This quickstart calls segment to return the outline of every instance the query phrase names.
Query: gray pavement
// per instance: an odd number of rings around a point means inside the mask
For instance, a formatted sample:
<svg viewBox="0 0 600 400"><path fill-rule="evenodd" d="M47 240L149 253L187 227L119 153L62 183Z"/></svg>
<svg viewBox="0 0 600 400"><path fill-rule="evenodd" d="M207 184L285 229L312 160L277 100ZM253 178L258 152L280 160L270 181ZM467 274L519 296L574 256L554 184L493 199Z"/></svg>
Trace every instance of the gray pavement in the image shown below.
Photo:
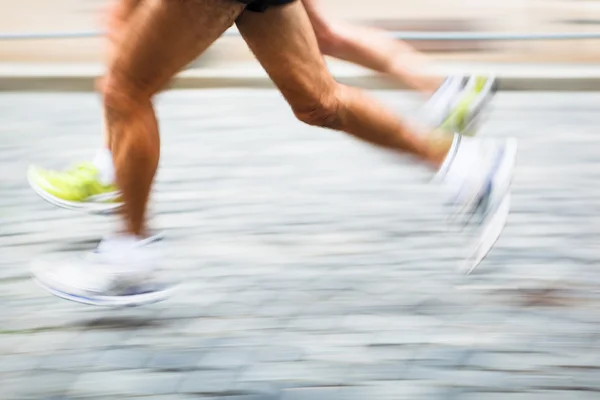
<svg viewBox="0 0 600 400"><path fill-rule="evenodd" d="M298 124L277 93L269 90L219 90L164 93L157 101L163 129L163 159L153 206L153 227L166 231L171 255L169 266L187 282L176 298L164 303L136 309L107 310L69 303L46 294L28 279L28 261L52 251L70 253L92 248L102 235L117 226L115 219L77 214L48 206L28 188L24 173L30 161L56 167L93 154L101 127L99 102L95 94L0 94L0 388L0 399L219 399L223 400L504 399L597 399L600 337L599 201L600 139L598 132L600 93L499 94L492 117L480 134L488 136L515 135L522 142L514 190L512 215L502 239L475 276L463 277L456 271L469 234L440 223L445 215L435 189L424 184L430 176L426 170L337 134ZM419 98L396 92L375 93L399 112L413 113Z"/></svg>

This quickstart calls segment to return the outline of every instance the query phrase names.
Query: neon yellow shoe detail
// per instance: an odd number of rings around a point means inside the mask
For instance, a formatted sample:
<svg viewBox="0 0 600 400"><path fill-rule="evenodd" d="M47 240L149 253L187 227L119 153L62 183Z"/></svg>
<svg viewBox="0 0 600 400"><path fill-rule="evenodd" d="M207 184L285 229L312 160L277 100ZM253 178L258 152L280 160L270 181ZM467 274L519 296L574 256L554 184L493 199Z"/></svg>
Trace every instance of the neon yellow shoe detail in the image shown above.
<svg viewBox="0 0 600 400"><path fill-rule="evenodd" d="M47 170L32 165L28 171L28 180L35 192L47 201L59 207L71 209L79 209L102 214L116 210L120 205L120 196L118 188L114 184L104 185L99 181L97 168L91 163L84 162L76 165L64 171Z"/></svg>
<svg viewBox="0 0 600 400"><path fill-rule="evenodd" d="M467 126L469 125L470 121L469 117L471 106L476 100L478 96L478 93L470 92L468 93L464 93L451 111L448 116L440 126L441 129L451 132L456 132L464 134Z"/></svg>
<svg viewBox="0 0 600 400"><path fill-rule="evenodd" d="M474 136L477 132L482 123L483 117L487 112L489 104L496 90L495 86L496 82L495 78L482 76L472 76L469 80L465 88L459 98L451 109L447 117L439 127L441 129L450 132L455 132L469 136Z"/></svg>

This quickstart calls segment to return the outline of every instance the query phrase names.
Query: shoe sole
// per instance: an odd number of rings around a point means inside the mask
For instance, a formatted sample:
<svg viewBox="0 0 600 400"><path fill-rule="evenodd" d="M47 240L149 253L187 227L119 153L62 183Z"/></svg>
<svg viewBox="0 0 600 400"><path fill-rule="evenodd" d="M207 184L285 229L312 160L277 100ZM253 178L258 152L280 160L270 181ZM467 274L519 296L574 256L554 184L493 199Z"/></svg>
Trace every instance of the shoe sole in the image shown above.
<svg viewBox="0 0 600 400"><path fill-rule="evenodd" d="M510 189L512 183L518 150L518 143L516 139L507 139L505 147L505 152L501 163L498 167L494 179L502 183L498 186L494 186L492 190L499 194L490 193L491 202L487 207L484 225L469 255L465 261L462 269L467 275L472 273L481 263L489 253L500 237L507 222L510 211L511 198Z"/></svg>
<svg viewBox="0 0 600 400"><path fill-rule="evenodd" d="M471 274L481 263L489 253L499 239L503 231L508 219L510 213L511 197L510 192L503 199L496 211L488 221L481 232L480 237L474 246L469 256L466 260L462 268L467 276Z"/></svg>
<svg viewBox="0 0 600 400"><path fill-rule="evenodd" d="M64 292L50 287L34 276L33 281L43 289L55 296L66 300L82 304L98 306L118 308L135 307L153 304L166 300L171 297L176 288L172 287L161 291L125 296L100 296L88 297L80 296Z"/></svg>

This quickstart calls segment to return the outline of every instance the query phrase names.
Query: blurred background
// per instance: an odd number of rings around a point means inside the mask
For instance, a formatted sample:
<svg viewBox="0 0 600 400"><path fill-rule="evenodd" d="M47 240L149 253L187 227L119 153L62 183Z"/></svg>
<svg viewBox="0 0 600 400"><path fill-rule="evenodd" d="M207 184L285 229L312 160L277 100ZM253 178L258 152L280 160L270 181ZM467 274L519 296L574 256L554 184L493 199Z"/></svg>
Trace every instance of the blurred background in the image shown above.
<svg viewBox="0 0 600 400"><path fill-rule="evenodd" d="M506 0L501 2L490 0L457 0L449 2L438 0L371 0L368 5L361 1L325 0L328 11L339 17L372 26L399 31L430 31L523 33L558 32L594 32L600 29L600 2L593 0ZM418 42L416 47L427 51L440 60L514 62L594 62L598 56L598 40L573 40L569 41L542 41L490 42L478 41L456 42ZM86 31L98 29L97 12L106 2L102 0L55 0L51 1L35 0L24 0L17 2L2 1L0 23L3 33ZM5 61L52 62L92 62L99 61L100 39L10 41L0 41L0 59ZM203 58L207 62L219 62L247 60L252 58L239 38L221 39Z"/></svg>
<svg viewBox="0 0 600 400"><path fill-rule="evenodd" d="M185 287L168 302L132 309L93 308L56 299L32 283L29 273L31 260L55 252L69 257L93 249L104 235L120 227L117 218L74 213L45 204L30 188L25 175L29 164L60 168L91 158L102 143L101 101L91 88L100 68L89 71L85 65L101 65L101 38L34 40L0 40L0 400L497 400L596 400L600 398L600 98L600 40L498 41L419 41L412 43L441 64L455 62L459 70L478 62L499 73L502 83L513 78L512 91L502 90L494 100L492 113L479 134L484 137L518 137L520 144L511 215L503 236L474 276L465 277L457 271L472 237L446 223L447 214L428 182L432 175L407 160L388 157L350 138L300 124L275 90L234 84L225 89L205 76L204 90L173 90L158 96L157 107L162 129L162 160L151 207L152 227L165 233L170 255L168 267L185 278ZM330 12L339 17L392 31L532 33L600 32L600 0L323 0ZM102 0L0 0L0 34L95 32ZM201 70L254 62L241 39L225 36L194 64ZM401 115L414 116L423 104L423 97L391 89L387 80L370 93ZM81 76L87 91L70 92ZM44 86L49 76L54 80L51 90ZM43 83L24 84L28 76ZM530 80L541 82L532 92ZM514 75L502 75L515 65Z"/></svg>

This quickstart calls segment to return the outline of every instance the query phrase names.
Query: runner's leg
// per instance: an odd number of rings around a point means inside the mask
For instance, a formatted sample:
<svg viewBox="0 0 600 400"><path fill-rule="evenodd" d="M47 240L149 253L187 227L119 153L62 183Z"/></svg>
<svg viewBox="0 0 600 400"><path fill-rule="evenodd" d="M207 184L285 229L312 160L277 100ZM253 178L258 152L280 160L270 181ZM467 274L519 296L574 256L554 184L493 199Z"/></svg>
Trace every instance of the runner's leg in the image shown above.
<svg viewBox="0 0 600 400"><path fill-rule="evenodd" d="M376 145L410 153L430 163L438 170L434 180L442 185L447 191L448 201L457 206L457 214L467 216L466 220L477 214L477 220L482 226L478 243L464 266L466 272L472 271L488 253L502 232L510 210L510 189L516 158L517 144L515 139L498 140L445 135L441 136L433 134L421 136L404 123L395 118L392 113L377 104L358 90L336 83L328 72L318 48L317 40L307 15L301 4L293 3L286 6L272 8L262 15L243 13L237 23L241 33L257 57L286 98L299 119L310 124L344 131Z"/></svg>
<svg viewBox="0 0 600 400"><path fill-rule="evenodd" d="M160 149L157 123L151 99L182 68L198 56L229 28L243 10L244 6L231 0L146 0L141 8L136 11L124 31L116 49L116 53L108 72L105 84L104 105L115 165L117 181L123 195L127 230L130 234L139 236L144 234L147 201L158 163Z"/></svg>
<svg viewBox="0 0 600 400"><path fill-rule="evenodd" d="M272 7L263 14L244 12L237 21L238 28L251 49L291 106L297 117L308 124L344 131L356 137L376 145L413 154L436 167L440 165L451 145L452 137L445 135L423 135L418 133L410 126L396 117L392 112L370 98L362 91L337 83L330 74L319 49L316 37L310 21L301 2L295 2L284 6Z"/></svg>
<svg viewBox="0 0 600 400"><path fill-rule="evenodd" d="M302 0L316 33L320 48L324 54L360 65L388 75L399 80L410 88L418 90L425 94L432 95L422 110L422 119L433 127L468 135L474 135L480 126L495 91L495 79L490 76L480 76L474 75L469 77L457 76L441 77L429 72L426 58L406 43L388 37L381 31L348 23L331 17L326 13L319 0Z"/></svg>
<svg viewBox="0 0 600 400"><path fill-rule="evenodd" d="M34 260L32 272L37 282L54 295L82 303L112 306L132 306L156 302L168 298L175 286L171 274L166 273L157 241L159 237L147 234L145 216L147 200L158 163L160 148L157 123L151 100L154 95L167 84L171 77L201 53L227 29L244 9L244 5L230 0L146 0L135 11L118 41L112 62L109 66L104 85L104 104L115 163L117 180L125 202L123 217L127 233L105 237L93 253L82 258L66 259Z"/></svg>
<svg viewBox="0 0 600 400"><path fill-rule="evenodd" d="M106 121L104 121L103 142L92 161L79 162L62 170L50 170L33 165L29 167L27 175L31 186L40 196L52 204L64 208L102 214L113 213L120 208L120 194L115 183L115 170ZM106 34L104 41L104 57L105 65L110 65L116 44L129 20L143 0L114 0L101 12L101 25ZM96 80L96 88L102 97L104 90L104 76Z"/></svg>
<svg viewBox="0 0 600 400"><path fill-rule="evenodd" d="M101 17L106 34L105 47L105 65L110 65L114 54L116 45L124 28L132 15L142 0L113 0L104 11ZM105 123L104 134L104 147L110 152L110 140L107 128ZM96 83L96 89L102 94L104 90L103 86L104 77L100 77ZM99 154L97 158L103 156Z"/></svg>
<svg viewBox="0 0 600 400"><path fill-rule="evenodd" d="M391 76L404 83L411 88L430 94L434 93L442 84L445 78L426 73L427 63L424 56L406 43L385 36L384 32L369 28L351 24L330 17L321 6L319 0L302 0L315 30L321 51L326 55L354 63Z"/></svg>

